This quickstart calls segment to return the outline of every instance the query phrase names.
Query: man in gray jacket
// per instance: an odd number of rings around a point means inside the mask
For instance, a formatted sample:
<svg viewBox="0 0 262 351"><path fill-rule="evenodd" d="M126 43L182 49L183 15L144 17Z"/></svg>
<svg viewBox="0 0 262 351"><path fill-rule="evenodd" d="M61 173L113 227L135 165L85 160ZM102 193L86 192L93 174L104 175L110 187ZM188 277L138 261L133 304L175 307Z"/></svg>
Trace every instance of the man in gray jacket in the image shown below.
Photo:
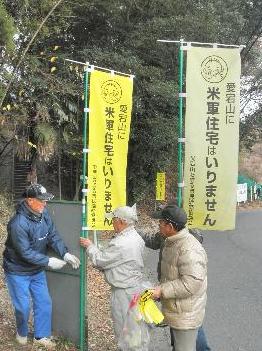
<svg viewBox="0 0 262 351"><path fill-rule="evenodd" d="M161 265L160 285L155 288L153 293L154 297L161 299L163 313L165 317L165 321L171 328L175 341L174 350L179 351L195 351L196 339L198 328L202 325L205 313L207 280L207 257L204 249L197 239L192 236L186 228L187 217L184 210L174 205L168 205L161 210L154 214L154 218L160 219L159 224L160 234L166 238L162 252Z"/></svg>
<svg viewBox="0 0 262 351"><path fill-rule="evenodd" d="M118 340L122 333L129 305L133 295L144 290L143 271L144 266L143 259L143 254L145 245L143 240L134 227L137 220L136 207L135 205L132 207L126 206L117 208L111 213L107 214L107 218L111 218L116 235L110 242L108 247L103 250L98 249L89 239L81 238L79 243L87 249L87 253L93 264L104 271L106 281L111 285L111 310L115 334ZM142 351L146 351L145 347ZM142 349L138 348L137 351Z"/></svg>

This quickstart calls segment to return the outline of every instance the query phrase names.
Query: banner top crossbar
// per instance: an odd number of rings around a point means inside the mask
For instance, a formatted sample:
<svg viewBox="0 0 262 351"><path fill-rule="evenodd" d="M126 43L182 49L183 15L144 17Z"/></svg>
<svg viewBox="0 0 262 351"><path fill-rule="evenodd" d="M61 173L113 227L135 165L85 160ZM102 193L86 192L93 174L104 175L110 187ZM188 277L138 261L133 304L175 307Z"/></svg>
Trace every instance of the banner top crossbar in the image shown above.
<svg viewBox="0 0 262 351"><path fill-rule="evenodd" d="M216 47L220 46L224 47L228 47L243 48L247 46L243 45L239 45L216 43L206 43L202 42L186 41L182 40L184 39L178 40L162 40L160 39L156 41L160 42L173 43L178 43L182 45L180 46L187 45L204 45Z"/></svg>
<svg viewBox="0 0 262 351"><path fill-rule="evenodd" d="M130 78L134 78L135 76L131 74L129 74L114 70L106 68L93 65L89 64L89 62L81 62L69 59L65 59L65 61L74 63L85 66L86 69L90 69L91 71L95 69L107 71L111 73L112 75L116 73L117 74L123 75L125 76L129 76Z"/></svg>

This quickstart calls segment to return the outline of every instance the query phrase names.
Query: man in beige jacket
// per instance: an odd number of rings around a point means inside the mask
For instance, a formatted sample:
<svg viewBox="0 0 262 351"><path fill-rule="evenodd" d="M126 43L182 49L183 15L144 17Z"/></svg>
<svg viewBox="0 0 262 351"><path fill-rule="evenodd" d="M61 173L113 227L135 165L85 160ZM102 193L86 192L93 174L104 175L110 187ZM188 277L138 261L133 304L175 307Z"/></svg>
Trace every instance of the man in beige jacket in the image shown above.
<svg viewBox="0 0 262 351"><path fill-rule="evenodd" d="M207 257L204 249L197 239L192 236L186 227L187 220L187 216L184 210L174 205L169 205L156 213L152 216L159 219L159 224L160 234L166 238L163 250L161 262L161 276L160 285L153 290L153 295L156 299L161 298L162 310L165 317L165 321L171 328L175 342L173 351L194 351L196 346L196 339L198 328L202 325L205 313L207 282Z"/></svg>

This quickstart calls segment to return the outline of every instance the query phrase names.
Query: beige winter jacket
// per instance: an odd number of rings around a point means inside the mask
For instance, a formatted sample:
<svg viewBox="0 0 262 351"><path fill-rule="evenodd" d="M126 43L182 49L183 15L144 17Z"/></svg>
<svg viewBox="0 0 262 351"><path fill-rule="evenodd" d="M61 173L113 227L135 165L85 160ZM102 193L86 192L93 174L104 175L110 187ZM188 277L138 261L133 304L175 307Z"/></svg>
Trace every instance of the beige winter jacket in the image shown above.
<svg viewBox="0 0 262 351"><path fill-rule="evenodd" d="M163 251L161 265L161 284L162 298L161 296L162 310L167 324L176 329L194 329L201 326L204 318L206 301L207 279L207 257L203 247L188 231L188 229L183 229L175 235L166 239Z"/></svg>

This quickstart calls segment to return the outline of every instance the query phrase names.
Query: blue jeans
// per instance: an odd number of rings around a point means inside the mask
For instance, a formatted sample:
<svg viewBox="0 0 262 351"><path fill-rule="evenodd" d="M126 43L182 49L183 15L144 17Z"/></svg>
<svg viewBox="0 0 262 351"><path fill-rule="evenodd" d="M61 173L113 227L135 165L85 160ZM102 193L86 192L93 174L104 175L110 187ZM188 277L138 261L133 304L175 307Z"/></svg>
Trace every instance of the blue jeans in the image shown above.
<svg viewBox="0 0 262 351"><path fill-rule="evenodd" d="M51 335L52 302L48 290L45 272L41 272L33 275L18 275L6 273L6 281L14 309L16 319L17 333L21 336L28 336L28 322L30 311L30 296L32 300L34 319L34 334L35 338L50 337Z"/></svg>
<svg viewBox="0 0 262 351"><path fill-rule="evenodd" d="M204 330L202 326L201 326L198 331L196 343L196 351L211 351L211 349L208 345Z"/></svg>

